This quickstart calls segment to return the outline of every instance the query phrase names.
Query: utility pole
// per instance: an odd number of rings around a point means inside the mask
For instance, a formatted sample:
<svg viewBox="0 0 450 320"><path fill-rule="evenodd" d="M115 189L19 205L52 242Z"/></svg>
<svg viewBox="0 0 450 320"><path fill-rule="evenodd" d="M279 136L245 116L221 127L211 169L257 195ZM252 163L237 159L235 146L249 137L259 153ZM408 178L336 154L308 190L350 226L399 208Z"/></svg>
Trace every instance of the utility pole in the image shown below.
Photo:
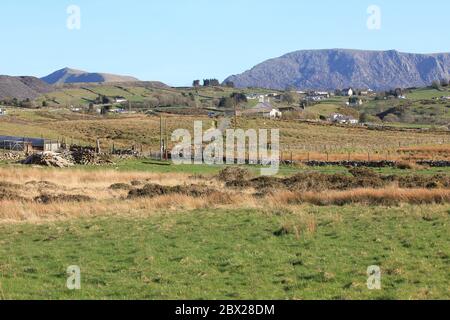
<svg viewBox="0 0 450 320"><path fill-rule="evenodd" d="M234 128L236 131L237 127L237 105L238 104L234 103Z"/></svg>
<svg viewBox="0 0 450 320"><path fill-rule="evenodd" d="M167 120L165 117L164 122L164 138L165 142L164 143L165 155L165 159L168 160L168 142L167 125Z"/></svg>
<svg viewBox="0 0 450 320"><path fill-rule="evenodd" d="M163 158L163 125L162 127L163 123L163 119L161 114L160 117L160 159L162 162Z"/></svg>

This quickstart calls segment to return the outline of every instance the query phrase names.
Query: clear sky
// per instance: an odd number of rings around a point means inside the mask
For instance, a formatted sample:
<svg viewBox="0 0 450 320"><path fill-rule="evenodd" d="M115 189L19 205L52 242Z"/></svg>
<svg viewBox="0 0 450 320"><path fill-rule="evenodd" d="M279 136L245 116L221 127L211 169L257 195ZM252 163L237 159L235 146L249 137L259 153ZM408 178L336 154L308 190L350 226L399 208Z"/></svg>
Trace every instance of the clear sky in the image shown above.
<svg viewBox="0 0 450 320"><path fill-rule="evenodd" d="M68 0L0 0L0 58L0 74L43 76L65 66L93 72L103 72L132 75L144 80L159 80L175 86L190 85L193 79L216 78L222 80L227 76L245 71L260 62L295 50L333 48L371 49L375 50L394 49L405 52L426 53L450 51L450 2L446 0L409 1L405 0L170 0ZM71 31L67 26L67 9L68 5L77 5L81 10L81 29ZM368 15L367 10L370 5L377 5L381 10L381 30L370 30L367 26Z"/></svg>

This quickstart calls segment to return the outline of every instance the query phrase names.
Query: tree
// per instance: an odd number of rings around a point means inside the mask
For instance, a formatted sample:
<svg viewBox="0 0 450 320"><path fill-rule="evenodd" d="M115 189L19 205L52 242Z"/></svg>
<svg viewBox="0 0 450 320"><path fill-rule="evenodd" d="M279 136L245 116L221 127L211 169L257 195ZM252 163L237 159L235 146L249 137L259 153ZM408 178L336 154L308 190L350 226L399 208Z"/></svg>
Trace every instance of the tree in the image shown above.
<svg viewBox="0 0 450 320"><path fill-rule="evenodd" d="M194 80L193 83L193 87L200 87L200 80Z"/></svg>
<svg viewBox="0 0 450 320"><path fill-rule="evenodd" d="M213 86L220 86L220 83L218 79L210 79L210 85Z"/></svg>
<svg viewBox="0 0 450 320"><path fill-rule="evenodd" d="M102 102L103 104L107 104L111 102L110 98L107 98L109 97L103 95L102 98Z"/></svg>
<svg viewBox="0 0 450 320"><path fill-rule="evenodd" d="M234 82L230 81L228 81L225 83L226 87L233 88L235 88L235 86Z"/></svg>
<svg viewBox="0 0 450 320"><path fill-rule="evenodd" d="M399 122L399 119L395 114L391 113L387 115L383 118L384 123L385 122Z"/></svg>
<svg viewBox="0 0 450 320"><path fill-rule="evenodd" d="M229 97L225 97L221 98L219 103L219 107L229 109L234 108L235 104L235 100L233 98Z"/></svg>
<svg viewBox="0 0 450 320"><path fill-rule="evenodd" d="M295 101L295 96L293 92L289 91L283 94L282 99L283 101L289 104L293 104Z"/></svg>
<svg viewBox="0 0 450 320"><path fill-rule="evenodd" d="M234 92L236 93L232 93L230 97L234 100L235 104L246 103L248 101L246 95L242 93L238 93Z"/></svg>
<svg viewBox="0 0 450 320"><path fill-rule="evenodd" d="M218 79L204 79L203 81L203 85L204 87L215 86L220 86L220 83Z"/></svg>
<svg viewBox="0 0 450 320"><path fill-rule="evenodd" d="M361 114L359 119L361 123L377 123L381 122L380 118L378 118L378 117L364 112L364 113Z"/></svg>
<svg viewBox="0 0 450 320"><path fill-rule="evenodd" d="M400 88L396 88L394 92L394 96L397 97L403 96L403 90Z"/></svg>

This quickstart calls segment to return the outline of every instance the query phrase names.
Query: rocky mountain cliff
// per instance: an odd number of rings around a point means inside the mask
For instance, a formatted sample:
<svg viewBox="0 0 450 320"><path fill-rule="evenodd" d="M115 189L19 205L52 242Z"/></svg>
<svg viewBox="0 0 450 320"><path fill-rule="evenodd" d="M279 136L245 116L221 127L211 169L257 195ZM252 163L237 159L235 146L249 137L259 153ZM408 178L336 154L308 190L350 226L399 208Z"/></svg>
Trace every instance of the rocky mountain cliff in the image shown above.
<svg viewBox="0 0 450 320"><path fill-rule="evenodd" d="M450 53L426 54L420 54L402 53L394 50L388 51L370 51L339 49L331 49L329 50L310 50L293 52L278 58L268 60L241 74L228 77L224 82L231 81L238 87L258 87L274 89L285 89L290 86L299 89L319 89L332 90L345 87L368 88L375 90L382 90L400 87L421 87L430 85L432 81L450 77Z"/></svg>

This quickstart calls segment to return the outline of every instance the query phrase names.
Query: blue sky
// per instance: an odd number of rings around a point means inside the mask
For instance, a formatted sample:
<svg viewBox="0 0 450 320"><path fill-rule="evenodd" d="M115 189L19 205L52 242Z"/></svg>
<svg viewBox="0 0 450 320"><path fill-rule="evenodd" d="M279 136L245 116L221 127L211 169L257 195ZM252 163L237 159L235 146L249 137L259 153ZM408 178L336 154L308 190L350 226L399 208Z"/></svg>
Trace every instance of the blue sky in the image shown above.
<svg viewBox="0 0 450 320"><path fill-rule="evenodd" d="M417 53L450 52L450 24L447 17L450 10L450 3L446 0L409 1L405 0L308 0L130 0L126 1L106 0L39 0L1 0L0 5L0 32L2 44L0 51L0 74L42 76L66 66L93 72L104 72L133 75L143 80L159 80L175 86L191 84L192 80L215 77L222 80L229 75L242 72L263 61L292 51L304 49L343 48L380 50L389 49ZM78 5L81 10L81 30L69 30L66 25L68 15L66 11L69 5ZM367 25L369 5L378 5L381 10L381 30L368 30Z"/></svg>

